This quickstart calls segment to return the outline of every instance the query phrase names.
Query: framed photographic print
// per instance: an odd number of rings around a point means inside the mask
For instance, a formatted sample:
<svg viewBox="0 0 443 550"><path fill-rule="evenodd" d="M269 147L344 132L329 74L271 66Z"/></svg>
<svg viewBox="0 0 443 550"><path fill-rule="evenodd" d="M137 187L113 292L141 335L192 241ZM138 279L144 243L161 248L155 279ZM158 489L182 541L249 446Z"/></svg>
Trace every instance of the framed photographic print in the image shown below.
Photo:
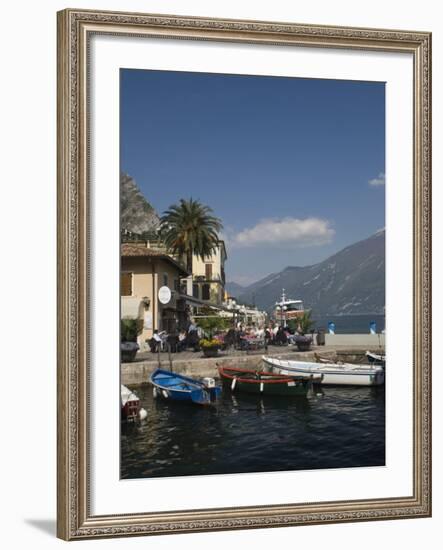
<svg viewBox="0 0 443 550"><path fill-rule="evenodd" d="M77 10L58 13L58 536L67 539L176 533L420 517L431 515L430 389L430 210L430 56L431 34L424 32L368 29Z"/></svg>

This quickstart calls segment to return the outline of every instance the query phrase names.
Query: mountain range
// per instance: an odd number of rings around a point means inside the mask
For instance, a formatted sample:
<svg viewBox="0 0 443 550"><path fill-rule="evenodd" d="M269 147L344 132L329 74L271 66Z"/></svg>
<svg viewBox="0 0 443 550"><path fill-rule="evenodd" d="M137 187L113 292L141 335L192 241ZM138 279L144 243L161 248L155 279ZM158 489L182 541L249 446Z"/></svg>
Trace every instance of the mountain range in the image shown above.
<svg viewBox="0 0 443 550"><path fill-rule="evenodd" d="M244 287L236 283L227 283L226 288L229 293L237 298L240 303L254 304L261 310L271 311L279 298L284 287L287 298L302 299L306 308L312 309L314 316L349 314L383 314L385 305L385 231L381 230L368 238L353 244L315 265L302 267L289 266L277 273L273 273L249 286ZM121 209L121 230L137 234L153 231L160 224L160 218L155 210L142 194L134 179L123 172L120 179Z"/></svg>
<svg viewBox="0 0 443 550"><path fill-rule="evenodd" d="M383 314L385 306L385 230L383 229L370 237L347 247L323 261L311 266L301 267L289 266L278 273L274 273L246 287L230 283L226 288L242 303L255 304L259 309L270 311L280 297L284 287L287 298L302 299L306 308L312 309L314 316L349 314Z"/></svg>

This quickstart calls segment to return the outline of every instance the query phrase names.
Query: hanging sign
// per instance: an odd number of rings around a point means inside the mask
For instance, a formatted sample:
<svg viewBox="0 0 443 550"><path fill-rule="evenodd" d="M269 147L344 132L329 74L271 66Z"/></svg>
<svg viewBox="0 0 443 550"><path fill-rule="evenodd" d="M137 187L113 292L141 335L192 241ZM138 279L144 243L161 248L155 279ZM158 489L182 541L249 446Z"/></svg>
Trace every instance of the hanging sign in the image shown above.
<svg viewBox="0 0 443 550"><path fill-rule="evenodd" d="M171 300L172 294L170 289L166 286L161 286L158 292L158 298L160 302L160 303L165 305L169 303Z"/></svg>

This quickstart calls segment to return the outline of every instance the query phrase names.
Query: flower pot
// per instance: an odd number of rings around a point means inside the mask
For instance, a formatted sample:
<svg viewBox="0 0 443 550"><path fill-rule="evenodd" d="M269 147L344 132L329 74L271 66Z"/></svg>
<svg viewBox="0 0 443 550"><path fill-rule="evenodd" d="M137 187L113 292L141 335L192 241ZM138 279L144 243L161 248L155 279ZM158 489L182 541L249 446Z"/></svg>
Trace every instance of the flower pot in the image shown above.
<svg viewBox="0 0 443 550"><path fill-rule="evenodd" d="M296 343L298 351L309 351L311 347L311 343L310 342L308 343Z"/></svg>
<svg viewBox="0 0 443 550"><path fill-rule="evenodd" d="M211 347L209 348L201 348L203 349L203 353L205 357L216 357L218 354L218 348L216 347Z"/></svg>
<svg viewBox="0 0 443 550"><path fill-rule="evenodd" d="M124 362L130 362L134 361L136 356L139 349L139 345L135 342L129 342L123 341L125 342L121 342L121 361Z"/></svg>
<svg viewBox="0 0 443 550"><path fill-rule="evenodd" d="M309 351L311 348L312 340L310 337L302 336L297 336L295 339L295 343L297 347L298 351Z"/></svg>

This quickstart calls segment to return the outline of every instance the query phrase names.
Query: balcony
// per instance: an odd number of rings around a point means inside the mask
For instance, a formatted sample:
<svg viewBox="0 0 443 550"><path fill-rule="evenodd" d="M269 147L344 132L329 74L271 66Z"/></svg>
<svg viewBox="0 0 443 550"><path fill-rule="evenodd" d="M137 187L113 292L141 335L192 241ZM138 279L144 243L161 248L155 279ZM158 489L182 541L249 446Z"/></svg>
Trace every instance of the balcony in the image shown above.
<svg viewBox="0 0 443 550"><path fill-rule="evenodd" d="M224 279L218 274L214 274L210 277L206 277L205 275L194 275L192 280L196 283L219 283L224 285Z"/></svg>

